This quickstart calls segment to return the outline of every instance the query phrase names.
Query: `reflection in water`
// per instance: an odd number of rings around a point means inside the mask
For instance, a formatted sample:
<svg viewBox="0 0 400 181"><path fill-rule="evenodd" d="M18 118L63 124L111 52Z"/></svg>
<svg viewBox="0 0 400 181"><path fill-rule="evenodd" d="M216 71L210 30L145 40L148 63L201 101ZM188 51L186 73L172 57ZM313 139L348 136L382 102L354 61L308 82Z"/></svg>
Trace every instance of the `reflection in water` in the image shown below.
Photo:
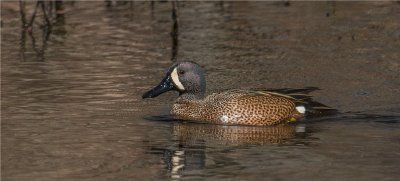
<svg viewBox="0 0 400 181"><path fill-rule="evenodd" d="M32 48L36 54L38 61L44 61L45 57L45 52L47 47L47 43L49 39L52 32L53 24L62 28L65 23L63 1L55 1L55 5L54 7L53 2L49 1L50 2L38 1L36 4L32 14L28 23L25 9L26 3L27 2L21 1L19 3L21 19L22 26L21 31L20 45L20 49L22 60L26 61L25 53L27 52L26 47L26 34L28 34L31 40ZM38 15L39 11L38 12L39 7L42 15L42 24L39 25L39 30L41 39L41 43L38 47L37 39L37 34L35 34L35 23L34 25L35 20ZM53 6L54 8L56 16L54 22L52 22L53 14ZM64 31L60 31L65 35L65 28ZM57 30L62 30L61 28Z"/></svg>
<svg viewBox="0 0 400 181"><path fill-rule="evenodd" d="M324 89L312 94L318 100L345 112L351 111L359 114L330 118L316 118L303 120L307 125L306 134L300 133L304 127L294 126L270 133L275 138L268 138L267 133L257 128L239 128L171 122L159 122L144 120L143 116L166 113L176 95L171 93L158 100L145 102L140 99L140 94L156 80L171 60L159 61L171 56L171 32L173 25L171 19L171 2L155 2L153 11L149 2L135 2L134 16L130 16L129 4L113 6L110 12L103 2L76 2L75 7L70 6L70 2L60 1L65 11L65 21L57 25L56 1L44 1L52 31L43 30L47 25L40 3L37 8L31 35L25 26L29 25L37 1L1 1L2 22L1 92L2 180L131 180L180 178L194 180L258 180L262 179L283 180L399 180L400 148L399 85L399 27L398 14L400 6L395 2L336 2L327 7L327 2L291 2L289 7L273 2L224 2L219 6L214 2L179 2L179 23L185 22L179 26L179 58L198 58L208 71L209 91L237 88L271 88L316 86ZM28 61L37 60L37 52L32 48L30 35L35 37L37 49L42 49L46 62L23 62L22 53ZM50 33L46 49L41 44L46 43L46 33ZM58 11L61 18L63 11Z"/></svg>
<svg viewBox="0 0 400 181"><path fill-rule="evenodd" d="M276 144L280 144L285 143L289 139L295 137L296 133L296 126L292 125L282 125L271 127L242 126L234 126L214 125L202 124L180 123L176 123L174 126L174 134L183 145L191 145L196 144L203 141L216 143L224 145L253 145Z"/></svg>
<svg viewBox="0 0 400 181"><path fill-rule="evenodd" d="M336 2L334 1L329 1L325 2L327 3L327 10L326 17L334 16L336 12Z"/></svg>
<svg viewBox="0 0 400 181"><path fill-rule="evenodd" d="M65 14L64 10L64 6L62 1L60 0L56 0L55 3L56 19L56 23L54 24L64 25L65 23L65 18L64 14Z"/></svg>
<svg viewBox="0 0 400 181"><path fill-rule="evenodd" d="M179 32L178 25L179 27L178 16L178 1L173 0L172 2L171 0L172 6L172 16L173 24L171 33L172 41L172 50L171 61L175 62L177 58L178 52L178 36Z"/></svg>
<svg viewBox="0 0 400 181"><path fill-rule="evenodd" d="M164 163L172 179L177 179L181 178L183 174L182 173L183 170L189 171L199 169L201 169L205 167L205 162L206 156L204 148L201 150L186 150L182 148L178 150L172 151L168 150L164 150Z"/></svg>
<svg viewBox="0 0 400 181"><path fill-rule="evenodd" d="M194 170L202 169L206 167L207 153L207 149L210 148L220 147L227 151L248 146L261 145L281 145L291 141L294 137L303 137L305 134L305 125L282 125L271 127L239 126L232 126L218 125L202 124L182 122L173 122L173 136L178 144L173 148L150 148L153 150L158 150L163 153L164 163L172 179L178 179L182 177L184 171L186 172ZM223 162L234 162L228 158L227 158Z"/></svg>

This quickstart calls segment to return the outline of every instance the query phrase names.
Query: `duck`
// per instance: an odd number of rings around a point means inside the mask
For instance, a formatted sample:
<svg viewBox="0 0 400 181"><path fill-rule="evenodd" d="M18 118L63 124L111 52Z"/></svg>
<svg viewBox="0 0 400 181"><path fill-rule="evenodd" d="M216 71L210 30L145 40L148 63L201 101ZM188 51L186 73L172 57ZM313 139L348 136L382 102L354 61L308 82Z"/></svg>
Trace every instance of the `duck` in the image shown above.
<svg viewBox="0 0 400 181"><path fill-rule="evenodd" d="M175 91L179 92L179 96L175 101L170 112L171 116L176 120L180 120L201 123L228 125L263 126L270 126L295 122L305 117L306 113L321 113L327 111L335 110L312 100L308 93L318 88L292 89L281 89L271 90L253 89L249 90L235 89L220 92L216 92L206 96L206 81L204 69L197 63L190 61L181 61L175 63L169 67L165 76L159 84L142 95L143 99L156 97L168 91Z"/></svg>

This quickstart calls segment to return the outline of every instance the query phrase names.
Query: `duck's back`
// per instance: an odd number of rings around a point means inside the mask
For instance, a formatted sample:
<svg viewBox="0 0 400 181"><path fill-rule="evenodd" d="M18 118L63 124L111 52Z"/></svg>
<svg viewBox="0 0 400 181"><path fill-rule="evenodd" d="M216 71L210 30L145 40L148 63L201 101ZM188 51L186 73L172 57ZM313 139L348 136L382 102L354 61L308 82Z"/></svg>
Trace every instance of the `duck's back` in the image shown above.
<svg viewBox="0 0 400 181"><path fill-rule="evenodd" d="M292 98L267 92L235 90L233 90L220 93L215 93L202 100L179 100L173 105L172 114L178 119L217 124L242 125L274 125L285 121L293 117L299 117L295 103Z"/></svg>

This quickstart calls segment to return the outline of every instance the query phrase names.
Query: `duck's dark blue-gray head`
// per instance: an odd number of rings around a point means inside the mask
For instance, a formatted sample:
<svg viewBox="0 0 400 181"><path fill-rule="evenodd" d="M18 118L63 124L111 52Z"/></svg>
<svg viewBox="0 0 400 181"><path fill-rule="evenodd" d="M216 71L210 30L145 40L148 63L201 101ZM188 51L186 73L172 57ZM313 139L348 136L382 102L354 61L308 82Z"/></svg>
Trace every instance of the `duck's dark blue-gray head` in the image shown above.
<svg viewBox="0 0 400 181"><path fill-rule="evenodd" d="M174 90L178 91L181 95L192 96L196 98L201 98L204 96L206 87L205 75L203 69L197 64L193 62L177 62L170 67L166 75L160 83L155 87L142 95L143 98L152 98L157 96L167 91Z"/></svg>

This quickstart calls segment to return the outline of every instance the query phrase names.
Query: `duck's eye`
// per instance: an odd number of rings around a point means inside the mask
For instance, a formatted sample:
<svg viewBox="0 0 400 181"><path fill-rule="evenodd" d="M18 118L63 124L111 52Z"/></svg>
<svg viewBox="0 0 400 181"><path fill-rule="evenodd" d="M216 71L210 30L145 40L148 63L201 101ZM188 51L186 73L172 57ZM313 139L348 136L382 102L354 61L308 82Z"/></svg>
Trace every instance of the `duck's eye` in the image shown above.
<svg viewBox="0 0 400 181"><path fill-rule="evenodd" d="M185 71L183 70L179 70L178 74L179 72L179 75L181 75L185 74Z"/></svg>

